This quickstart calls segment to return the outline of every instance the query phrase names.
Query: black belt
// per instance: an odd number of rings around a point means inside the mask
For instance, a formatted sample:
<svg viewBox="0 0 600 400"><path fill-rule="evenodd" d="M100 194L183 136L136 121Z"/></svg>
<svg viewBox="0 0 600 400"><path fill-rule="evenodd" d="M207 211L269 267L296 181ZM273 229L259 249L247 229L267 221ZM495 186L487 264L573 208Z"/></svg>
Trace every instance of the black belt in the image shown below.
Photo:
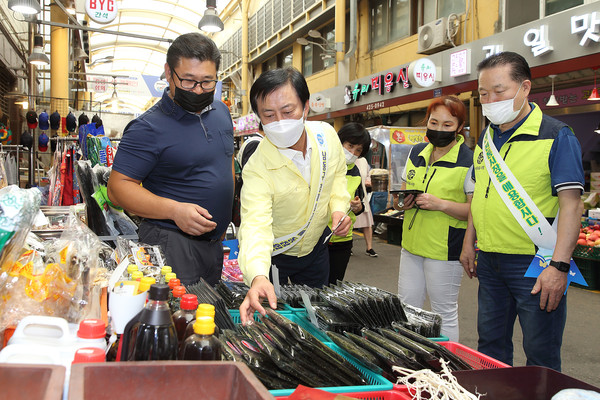
<svg viewBox="0 0 600 400"><path fill-rule="evenodd" d="M215 239L210 237L210 234L205 234L197 236L188 234L178 228L167 227L163 225L155 224L153 225L157 226L157 227L175 232L191 240L212 242L216 242L220 239ZM145 219L146 222L151 223L153 222L146 220Z"/></svg>

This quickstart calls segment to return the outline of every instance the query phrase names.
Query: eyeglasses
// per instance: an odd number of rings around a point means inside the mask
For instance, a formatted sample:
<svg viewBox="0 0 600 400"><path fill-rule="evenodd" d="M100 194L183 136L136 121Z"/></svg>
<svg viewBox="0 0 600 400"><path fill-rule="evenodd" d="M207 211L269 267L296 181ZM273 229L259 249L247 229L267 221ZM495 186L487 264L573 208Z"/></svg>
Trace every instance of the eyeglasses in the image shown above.
<svg viewBox="0 0 600 400"><path fill-rule="evenodd" d="M176 71L172 67L171 69L180 81L182 89L191 90L195 89L199 85L204 90L211 90L215 88L218 80L210 80L198 81L190 79L184 79L180 78Z"/></svg>

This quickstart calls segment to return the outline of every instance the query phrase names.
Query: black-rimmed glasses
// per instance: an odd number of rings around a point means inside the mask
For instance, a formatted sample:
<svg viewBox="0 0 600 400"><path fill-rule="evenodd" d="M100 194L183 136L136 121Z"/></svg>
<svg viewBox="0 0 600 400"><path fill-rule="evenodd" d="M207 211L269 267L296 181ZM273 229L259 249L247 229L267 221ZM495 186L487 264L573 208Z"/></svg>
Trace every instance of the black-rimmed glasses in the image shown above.
<svg viewBox="0 0 600 400"><path fill-rule="evenodd" d="M204 90L211 90L215 88L218 80L208 80L198 81L190 79L182 79L172 67L171 69L180 81L181 87L186 90L191 90L195 89L199 85Z"/></svg>

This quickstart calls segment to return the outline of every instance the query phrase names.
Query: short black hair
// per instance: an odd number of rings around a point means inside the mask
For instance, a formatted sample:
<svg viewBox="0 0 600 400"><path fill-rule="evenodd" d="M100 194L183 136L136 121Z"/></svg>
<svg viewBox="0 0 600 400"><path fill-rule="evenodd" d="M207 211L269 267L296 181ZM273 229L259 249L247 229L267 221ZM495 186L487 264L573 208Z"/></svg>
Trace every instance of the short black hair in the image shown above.
<svg viewBox="0 0 600 400"><path fill-rule="evenodd" d="M495 54L485 59L478 64L477 69L478 74L483 70L505 65L511 65L511 72L510 76L512 80L518 83L522 83L525 80L530 80L532 79L530 67L524 57L517 53L508 51Z"/></svg>
<svg viewBox="0 0 600 400"><path fill-rule="evenodd" d="M288 83L290 83L295 90L303 107L309 99L310 93L305 78L298 70L292 67L281 68L268 70L262 73L252 86L250 92L250 100L253 111L258 115L257 102L258 99L264 100L266 96Z"/></svg>
<svg viewBox="0 0 600 400"><path fill-rule="evenodd" d="M369 150L371 142L371 138L368 132L362 124L354 122L352 122L345 125L338 131L338 135L341 143L348 142L355 145L362 145L363 147L360 157L365 157Z"/></svg>
<svg viewBox="0 0 600 400"><path fill-rule="evenodd" d="M167 51L167 56L166 60L168 65L172 69L178 66L181 58L185 58L196 59L200 61L214 61L217 71L219 70L221 59L221 54L217 46L211 38L196 32L181 35L175 39Z"/></svg>

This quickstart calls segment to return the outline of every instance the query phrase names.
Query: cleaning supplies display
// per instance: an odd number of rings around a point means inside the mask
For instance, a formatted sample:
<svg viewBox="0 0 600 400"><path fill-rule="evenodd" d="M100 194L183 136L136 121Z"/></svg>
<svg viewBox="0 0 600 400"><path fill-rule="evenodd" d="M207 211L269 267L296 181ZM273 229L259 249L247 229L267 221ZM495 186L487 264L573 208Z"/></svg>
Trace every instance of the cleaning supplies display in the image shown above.
<svg viewBox="0 0 600 400"><path fill-rule="evenodd" d="M178 349L177 333L171 316L171 312L167 302L169 291L168 285L162 284L152 284L149 290L147 303L140 313L135 316L127 325L121 339L122 349L120 355L120 361L176 360Z"/></svg>

